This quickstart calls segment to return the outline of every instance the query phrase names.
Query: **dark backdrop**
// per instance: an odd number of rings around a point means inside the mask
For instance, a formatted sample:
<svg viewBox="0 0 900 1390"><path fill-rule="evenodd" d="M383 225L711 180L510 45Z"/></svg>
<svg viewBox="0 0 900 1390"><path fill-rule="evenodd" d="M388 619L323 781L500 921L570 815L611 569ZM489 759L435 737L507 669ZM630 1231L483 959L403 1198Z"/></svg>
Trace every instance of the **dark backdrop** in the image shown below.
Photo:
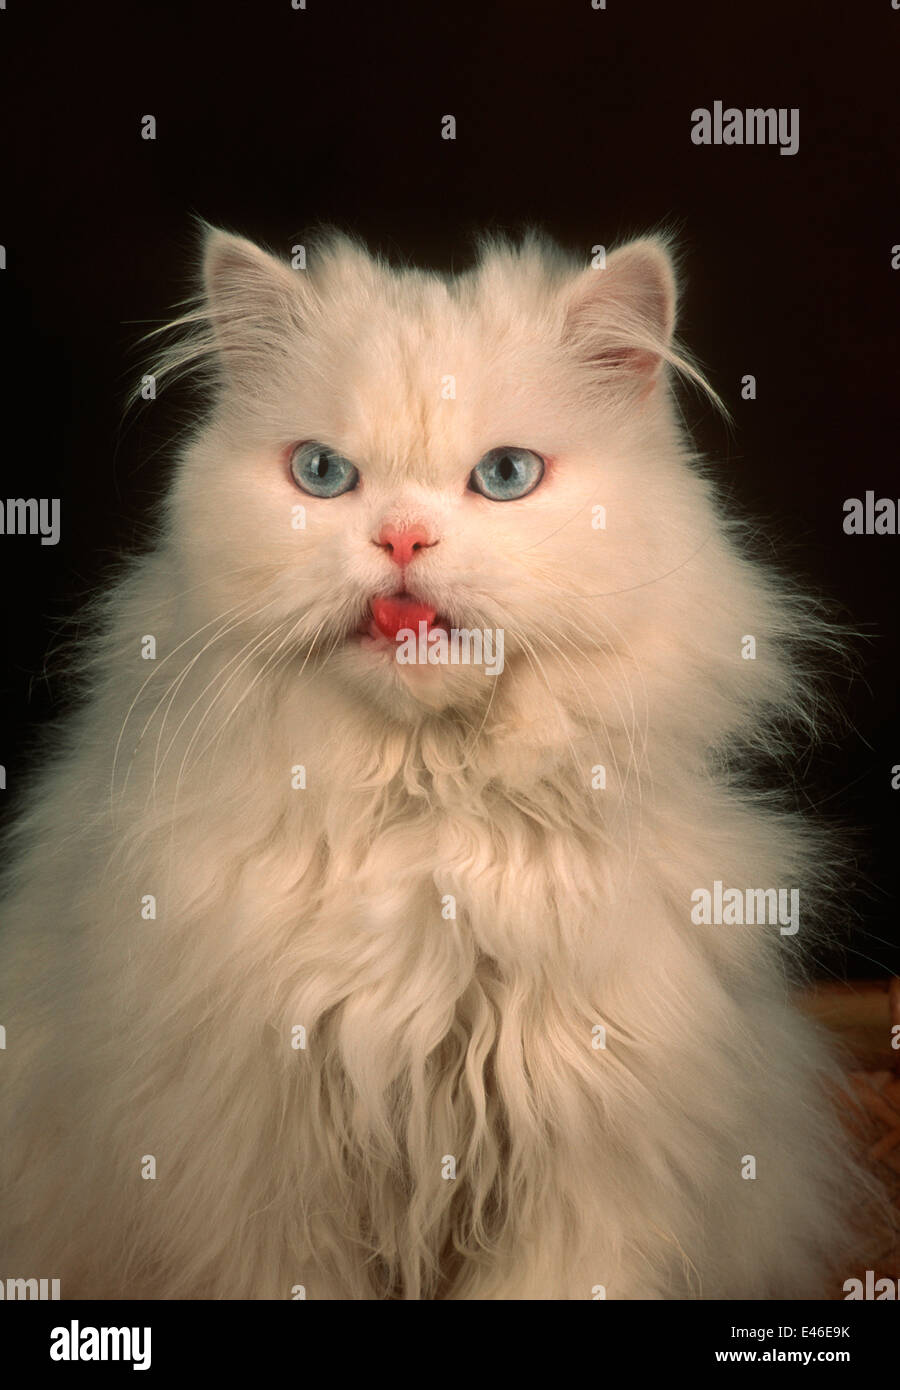
<svg viewBox="0 0 900 1390"><path fill-rule="evenodd" d="M11 806L35 730L60 705L61 691L44 656L108 561L139 538L165 486L167 447L189 405L176 394L123 421L124 394L140 363L133 344L186 291L195 214L286 249L309 224L328 220L358 232L382 249L443 268L466 261L473 230L536 222L581 251L665 223L679 227L687 274L681 329L737 418L734 436L698 401L688 407L700 445L717 459L737 505L761 517L764 543L843 607L847 621L864 635L861 677L835 688L854 725L800 769L801 796L863 832L868 854L845 887L849 948L821 966L866 976L900 968L895 921L898 799L890 784L900 745L895 733L897 536L844 536L842 502L852 495L900 496L895 332L900 273L891 269L891 247L900 242L896 171L899 14L887 0L852 6L757 0L749 6L609 0L606 12L583 0L418 4L308 0L305 12L288 1L70 4L11 1L0 11L3 243L0 403L4 445L2 495L62 498L62 542L53 549L28 536L0 538L10 622L3 655L0 761L7 765ZM690 138L692 109L725 105L800 108L800 152L784 157L773 147L695 147ZM740 400L740 377L757 376L758 400ZM157 117L157 140L141 140L142 115ZM441 139L443 115L457 117L456 142Z"/></svg>

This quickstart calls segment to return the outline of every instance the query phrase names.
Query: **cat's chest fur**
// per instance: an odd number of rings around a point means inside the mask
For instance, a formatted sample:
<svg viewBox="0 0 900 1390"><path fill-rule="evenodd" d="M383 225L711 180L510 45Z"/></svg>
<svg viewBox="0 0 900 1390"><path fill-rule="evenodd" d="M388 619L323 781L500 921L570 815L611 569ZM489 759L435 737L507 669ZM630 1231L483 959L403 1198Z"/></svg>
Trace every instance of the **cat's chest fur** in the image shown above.
<svg viewBox="0 0 900 1390"><path fill-rule="evenodd" d="M412 776L395 778L379 789L342 790L332 781L319 806L310 806L299 834L316 836L318 847L295 900L307 923L324 925L327 919L364 943L379 939L412 955L433 951L439 958L454 954L461 963L475 952L520 969L523 949L534 957L578 954L588 919L608 893L610 876L626 866L621 848L610 842L608 823L589 787L573 789L564 777L536 777L527 785L466 777L466 769L436 776L420 765ZM291 828L286 829L285 853L290 855Z"/></svg>

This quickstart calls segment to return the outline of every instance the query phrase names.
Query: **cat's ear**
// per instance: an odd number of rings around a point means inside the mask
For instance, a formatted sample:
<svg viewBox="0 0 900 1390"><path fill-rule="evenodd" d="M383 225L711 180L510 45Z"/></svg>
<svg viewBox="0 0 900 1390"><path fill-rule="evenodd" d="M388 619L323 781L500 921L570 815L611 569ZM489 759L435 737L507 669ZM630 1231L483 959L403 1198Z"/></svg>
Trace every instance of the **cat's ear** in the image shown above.
<svg viewBox="0 0 900 1390"><path fill-rule="evenodd" d="M564 335L568 345L583 362L596 370L605 380L646 392L654 383L664 360L670 355L676 303L676 283L671 257L662 238L648 237L631 243L609 255L604 268L584 270L568 288Z"/></svg>
<svg viewBox="0 0 900 1390"><path fill-rule="evenodd" d="M303 277L289 267L287 263L264 251L249 240L212 227L206 227L203 247L202 276L206 318L211 330L214 349L228 375L243 375L250 367L265 368L272 355L280 352L287 336L303 326L305 290Z"/></svg>

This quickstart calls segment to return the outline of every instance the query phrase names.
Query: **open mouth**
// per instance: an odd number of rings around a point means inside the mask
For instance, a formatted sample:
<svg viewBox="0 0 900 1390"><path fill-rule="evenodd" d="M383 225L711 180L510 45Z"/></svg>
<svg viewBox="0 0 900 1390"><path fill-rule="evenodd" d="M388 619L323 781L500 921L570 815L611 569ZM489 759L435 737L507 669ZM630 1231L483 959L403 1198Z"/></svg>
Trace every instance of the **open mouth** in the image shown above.
<svg viewBox="0 0 900 1390"><path fill-rule="evenodd" d="M449 624L439 616L435 609L414 595L404 591L393 595L373 598L368 617L364 618L358 630L358 634L395 642L401 632L411 631L418 637L421 623L426 623L426 634L435 629L449 630Z"/></svg>

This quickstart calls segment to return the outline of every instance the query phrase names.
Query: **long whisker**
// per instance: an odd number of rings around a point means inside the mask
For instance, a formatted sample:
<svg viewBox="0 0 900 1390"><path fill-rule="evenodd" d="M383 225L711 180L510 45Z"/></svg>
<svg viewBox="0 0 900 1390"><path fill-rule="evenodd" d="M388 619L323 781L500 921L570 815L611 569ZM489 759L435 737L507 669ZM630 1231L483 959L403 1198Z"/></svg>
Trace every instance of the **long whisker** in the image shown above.
<svg viewBox="0 0 900 1390"><path fill-rule="evenodd" d="M629 757L626 773L620 788L622 798L620 804L626 815L626 833L629 839L629 883L637 865L638 851L643 823L643 807L642 768L647 754L648 732L645 722L640 759L636 748L637 732L635 703L629 682L624 677L624 671L619 661L620 670L630 704L631 722L626 719L612 682L603 670L602 661L596 660L571 639L561 634L561 640L570 644L592 668L603 683L616 708L620 727L628 743ZM631 829L625 798L632 771L634 772L637 798L637 833L634 845L634 854L631 853ZM616 764L616 775L619 775L614 745L611 736L608 741Z"/></svg>
<svg viewBox="0 0 900 1390"><path fill-rule="evenodd" d="M631 874L634 865L637 846L632 846L631 826L626 795L629 772L623 777L619 766L618 757L612 739L608 735L607 743L613 758L615 773L620 794L617 804L624 817L628 861ZM592 692L572 662L547 634L542 634L542 639L552 647L571 670L581 686L587 691L594 704L595 711L600 714ZM629 739L631 754L628 771L634 763L634 749L633 740ZM621 724L624 724L621 710L613 694ZM640 785L638 772L638 789ZM627 737L627 726L625 730ZM590 720L585 721L590 724Z"/></svg>
<svg viewBox="0 0 900 1390"><path fill-rule="evenodd" d="M292 624L275 649L265 660L247 688L235 703L215 733L201 749L195 760L195 765L200 763L208 749L220 740L227 726L237 711L248 697L272 663L295 636L303 621L305 615L300 615ZM317 640L327 620L323 620L313 637L309 652L300 671L301 676L313 652ZM185 755L186 759L191 747L190 743ZM196 732L202 727L202 720ZM251 653L249 659L256 653Z"/></svg>
<svg viewBox="0 0 900 1390"><path fill-rule="evenodd" d="M211 696L191 734L180 765L176 782L175 803L190 752L213 708L227 688L245 666L252 660L256 653L264 648L292 619L285 617L261 634L255 633L231 658L227 663L216 671L211 679L193 702L182 718L159 765L160 772L177 741L179 732L203 697L217 683L226 677L218 689ZM225 674L233 667L230 676Z"/></svg>
<svg viewBox="0 0 900 1390"><path fill-rule="evenodd" d="M248 601L244 600L201 626L185 638L154 667L138 689L126 713L116 742L113 759L110 786L110 810L114 808L115 781L120 750L127 725L144 691L152 680L156 678L162 669L175 655L209 627L216 623L220 623L233 613L249 605ZM134 755L132 755L122 792L124 796ZM138 741L138 746L145 735L150 720L148 720L141 732ZM153 713L159 708L158 703Z"/></svg>
<svg viewBox="0 0 900 1390"><path fill-rule="evenodd" d="M253 621L277 600L273 598L250 613L242 616L228 625L224 631L219 633L204 646L186 665L177 679L170 688L172 692L158 735L154 757L152 785L155 794L159 774L171 748L171 743L161 761L159 755L167 720L182 685L195 665L212 645L246 621ZM179 724L173 737L173 743L181 728L193 709L209 688L246 648L245 645L224 667L217 671L195 700ZM162 702L160 701L151 715L151 721ZM149 724L149 719L144 732Z"/></svg>
<svg viewBox="0 0 900 1390"><path fill-rule="evenodd" d="M562 715L561 707L548 679L545 670L533 645L522 631L510 626L515 640L519 642L525 655L536 674L543 680L551 700L556 709L558 716ZM560 716L560 727L563 732L571 754L574 767L580 774L584 771L579 761L564 719Z"/></svg>

